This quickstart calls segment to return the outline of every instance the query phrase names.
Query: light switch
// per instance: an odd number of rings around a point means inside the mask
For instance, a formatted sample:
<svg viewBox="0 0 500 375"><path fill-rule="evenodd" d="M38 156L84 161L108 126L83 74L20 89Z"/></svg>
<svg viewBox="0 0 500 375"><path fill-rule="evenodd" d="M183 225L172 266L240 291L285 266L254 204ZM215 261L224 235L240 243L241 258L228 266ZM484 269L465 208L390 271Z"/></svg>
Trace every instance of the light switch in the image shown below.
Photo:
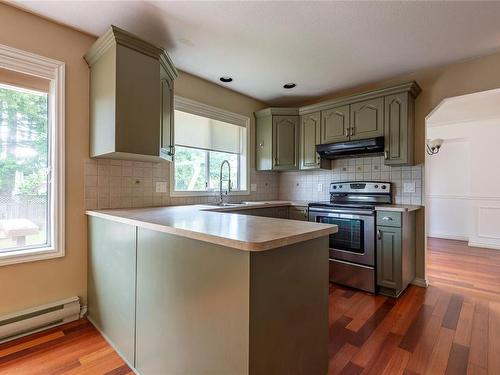
<svg viewBox="0 0 500 375"><path fill-rule="evenodd" d="M257 184L253 183L250 185L250 190L253 192L257 191Z"/></svg>
<svg viewBox="0 0 500 375"><path fill-rule="evenodd" d="M408 183L404 183L403 186L403 192L406 193L415 193L416 191L416 189L415 182L410 182Z"/></svg>
<svg viewBox="0 0 500 375"><path fill-rule="evenodd" d="M156 193L166 193L167 191L167 182L165 181L159 181L161 182L156 182Z"/></svg>
<svg viewBox="0 0 500 375"><path fill-rule="evenodd" d="M320 192L324 191L323 190L323 185L322 183L318 183L317 187L317 191Z"/></svg>

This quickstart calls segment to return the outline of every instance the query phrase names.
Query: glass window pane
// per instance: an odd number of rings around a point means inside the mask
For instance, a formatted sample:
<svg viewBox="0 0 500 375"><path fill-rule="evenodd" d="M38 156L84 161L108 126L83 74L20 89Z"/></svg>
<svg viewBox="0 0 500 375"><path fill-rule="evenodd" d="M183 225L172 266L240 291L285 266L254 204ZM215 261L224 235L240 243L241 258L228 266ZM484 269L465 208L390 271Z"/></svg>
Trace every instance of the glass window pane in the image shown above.
<svg viewBox="0 0 500 375"><path fill-rule="evenodd" d="M0 85L0 241L0 252L48 245L50 241L49 200L50 195L47 174L49 164L48 155L48 95L11 86Z"/></svg>
<svg viewBox="0 0 500 375"><path fill-rule="evenodd" d="M230 163L231 169L231 179L233 190L239 190L238 171L238 155L229 153L210 151L209 154L209 188L212 189L219 190L220 170L221 165L224 160L226 160ZM226 164L223 169L223 189L228 189L228 184L227 186L229 174Z"/></svg>
<svg viewBox="0 0 500 375"><path fill-rule="evenodd" d="M207 151L191 148L176 146L176 151L174 160L175 166L175 191L202 191L206 190L206 169Z"/></svg>

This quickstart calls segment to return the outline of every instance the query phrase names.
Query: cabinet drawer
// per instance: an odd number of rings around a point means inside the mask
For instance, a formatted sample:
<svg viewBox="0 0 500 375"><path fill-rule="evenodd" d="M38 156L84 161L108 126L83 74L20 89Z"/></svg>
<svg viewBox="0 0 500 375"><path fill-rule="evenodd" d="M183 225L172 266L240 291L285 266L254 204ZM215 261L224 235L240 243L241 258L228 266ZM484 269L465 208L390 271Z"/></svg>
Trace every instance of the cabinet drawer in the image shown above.
<svg viewBox="0 0 500 375"><path fill-rule="evenodd" d="M401 227L401 213L399 212L383 211L378 211L377 214L377 225L383 226L400 227Z"/></svg>

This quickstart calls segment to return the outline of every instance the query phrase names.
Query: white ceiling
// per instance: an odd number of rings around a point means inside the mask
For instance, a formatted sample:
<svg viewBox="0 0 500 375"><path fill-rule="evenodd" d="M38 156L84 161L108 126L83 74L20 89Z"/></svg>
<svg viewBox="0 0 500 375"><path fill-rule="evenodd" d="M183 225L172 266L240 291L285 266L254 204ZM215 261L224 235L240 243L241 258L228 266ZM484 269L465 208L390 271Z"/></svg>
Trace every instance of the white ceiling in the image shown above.
<svg viewBox="0 0 500 375"><path fill-rule="evenodd" d="M440 103L426 118L426 123L428 127L439 127L461 123L485 121L484 120L500 119L500 89L496 89L454 97L447 98Z"/></svg>
<svg viewBox="0 0 500 375"><path fill-rule="evenodd" d="M234 82L224 86L274 105L291 104L357 85L388 78L427 67L435 66L492 52L500 47L500 2L375 2L309 2L254 2L78 1L13 1L14 5L95 35L101 35L109 25L113 24L154 42L166 48L178 68L217 83L220 76L228 75L234 78ZM283 90L282 85L288 82L298 83L294 90Z"/></svg>

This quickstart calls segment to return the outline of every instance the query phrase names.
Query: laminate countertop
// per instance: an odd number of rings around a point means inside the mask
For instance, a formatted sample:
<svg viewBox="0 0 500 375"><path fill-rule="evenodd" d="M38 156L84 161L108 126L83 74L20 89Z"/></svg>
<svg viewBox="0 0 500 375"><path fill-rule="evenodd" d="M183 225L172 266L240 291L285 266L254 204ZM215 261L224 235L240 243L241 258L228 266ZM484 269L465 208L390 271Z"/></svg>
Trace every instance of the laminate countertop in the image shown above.
<svg viewBox="0 0 500 375"><path fill-rule="evenodd" d="M382 205L374 207L376 211L388 211L405 212L409 212L418 210L422 208L424 206L418 205L413 205L393 204L389 204L385 205Z"/></svg>
<svg viewBox="0 0 500 375"><path fill-rule="evenodd" d="M87 215L181 236L246 251L264 251L329 235L338 232L338 227L334 225L284 219L261 217L231 213L231 211L255 208L302 205L291 201L270 201L268 202L253 202L243 205L223 207L206 205L197 205L124 209L88 210Z"/></svg>

